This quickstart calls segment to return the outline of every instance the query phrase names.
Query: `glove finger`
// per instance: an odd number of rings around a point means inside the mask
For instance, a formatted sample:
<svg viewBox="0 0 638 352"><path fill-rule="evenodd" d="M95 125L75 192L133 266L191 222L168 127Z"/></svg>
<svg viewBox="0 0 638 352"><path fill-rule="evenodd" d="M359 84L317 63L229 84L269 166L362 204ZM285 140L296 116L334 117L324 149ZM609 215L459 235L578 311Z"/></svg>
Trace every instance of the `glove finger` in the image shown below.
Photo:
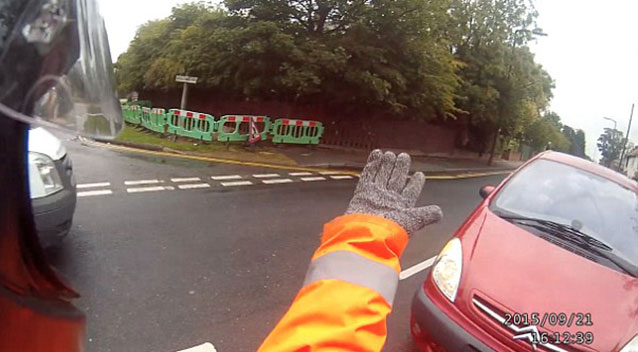
<svg viewBox="0 0 638 352"><path fill-rule="evenodd" d="M436 205L430 205L413 209L419 220L419 229L423 228L423 227L437 222L441 220L443 216L443 213L440 207Z"/></svg>
<svg viewBox="0 0 638 352"><path fill-rule="evenodd" d="M411 163L411 159L409 155L405 153L401 153L397 158L394 167L393 171L388 183L388 190L400 193L402 192L406 185L407 180Z"/></svg>
<svg viewBox="0 0 638 352"><path fill-rule="evenodd" d="M396 159L396 155L392 152L388 151L388 152L384 153L381 159L381 163L379 171L376 176L375 181L376 184L383 189L386 189L389 180L393 170Z"/></svg>
<svg viewBox="0 0 638 352"><path fill-rule="evenodd" d="M373 182L377 174L379 167L381 163L381 159L383 155L382 151L378 149L374 149L370 154L367 162L361 174L359 183L369 183Z"/></svg>
<svg viewBox="0 0 638 352"><path fill-rule="evenodd" d="M407 185L403 191L402 196L406 199L408 207L411 207L415 205L418 198L422 191L423 187L425 183L425 175L421 172L416 172L410 179Z"/></svg>

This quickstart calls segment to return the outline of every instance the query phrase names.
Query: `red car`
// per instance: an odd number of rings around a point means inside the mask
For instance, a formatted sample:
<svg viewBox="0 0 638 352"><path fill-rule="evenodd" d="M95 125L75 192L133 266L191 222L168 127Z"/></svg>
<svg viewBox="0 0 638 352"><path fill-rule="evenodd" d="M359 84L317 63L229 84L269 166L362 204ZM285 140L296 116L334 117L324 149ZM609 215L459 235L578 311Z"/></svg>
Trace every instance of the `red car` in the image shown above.
<svg viewBox="0 0 638 352"><path fill-rule="evenodd" d="M422 351L472 352L477 351L565 351L636 352L638 346L638 184L622 175L586 160L555 152L546 152L529 161L496 187L484 186L480 192L484 199L439 254L424 284L417 292L412 304L411 331L414 340Z"/></svg>

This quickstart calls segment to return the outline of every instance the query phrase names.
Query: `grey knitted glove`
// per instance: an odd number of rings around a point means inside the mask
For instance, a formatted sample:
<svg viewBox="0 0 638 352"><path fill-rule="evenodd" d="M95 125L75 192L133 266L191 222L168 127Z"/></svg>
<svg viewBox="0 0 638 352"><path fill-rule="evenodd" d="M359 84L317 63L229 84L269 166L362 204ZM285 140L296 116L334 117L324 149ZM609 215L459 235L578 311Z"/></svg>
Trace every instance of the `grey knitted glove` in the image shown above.
<svg viewBox="0 0 638 352"><path fill-rule="evenodd" d="M365 167L348 208L345 214L368 214L382 217L394 221L402 227L411 235L425 226L439 221L442 217L442 212L439 206L431 205L417 208L415 205L425 183L425 175L420 172L415 173L412 177L408 177L411 160L409 154L401 153L398 157L392 152L385 153L377 149L372 152Z"/></svg>

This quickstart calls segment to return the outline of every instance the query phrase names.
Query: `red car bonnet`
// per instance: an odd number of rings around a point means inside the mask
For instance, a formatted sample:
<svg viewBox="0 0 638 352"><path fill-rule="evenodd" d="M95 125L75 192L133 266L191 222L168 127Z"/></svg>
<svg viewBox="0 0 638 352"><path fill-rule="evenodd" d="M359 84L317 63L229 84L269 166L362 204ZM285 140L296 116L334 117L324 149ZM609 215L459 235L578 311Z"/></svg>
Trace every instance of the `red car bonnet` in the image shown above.
<svg viewBox="0 0 638 352"><path fill-rule="evenodd" d="M464 263L458 303L463 310L479 324L494 331L499 331L499 335L508 339L513 335L511 331L499 326L472 303L472 298L478 298L503 312L516 313L539 313L540 318L546 313L591 313L592 326L545 326L541 331L574 333L592 331L595 340L591 347L599 351L618 350L638 333L638 280L559 247L493 214L486 206L485 201L467 222L484 222L478 235L461 236L464 250Z"/></svg>

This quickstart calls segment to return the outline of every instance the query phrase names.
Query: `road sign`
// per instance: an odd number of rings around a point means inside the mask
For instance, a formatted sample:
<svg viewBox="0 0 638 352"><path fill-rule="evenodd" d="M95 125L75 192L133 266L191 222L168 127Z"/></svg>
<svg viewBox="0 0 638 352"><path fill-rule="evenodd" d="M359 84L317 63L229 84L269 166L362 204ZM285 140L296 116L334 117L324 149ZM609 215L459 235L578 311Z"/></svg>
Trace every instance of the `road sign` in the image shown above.
<svg viewBox="0 0 638 352"><path fill-rule="evenodd" d="M188 84L196 84L199 77L183 76L177 75L176 78L176 82L184 83L183 86L182 98L181 100L180 109L182 110L186 109L186 105L188 90Z"/></svg>
<svg viewBox="0 0 638 352"><path fill-rule="evenodd" d="M184 83L195 84L197 83L198 77L184 76L177 75L176 78L176 82Z"/></svg>

